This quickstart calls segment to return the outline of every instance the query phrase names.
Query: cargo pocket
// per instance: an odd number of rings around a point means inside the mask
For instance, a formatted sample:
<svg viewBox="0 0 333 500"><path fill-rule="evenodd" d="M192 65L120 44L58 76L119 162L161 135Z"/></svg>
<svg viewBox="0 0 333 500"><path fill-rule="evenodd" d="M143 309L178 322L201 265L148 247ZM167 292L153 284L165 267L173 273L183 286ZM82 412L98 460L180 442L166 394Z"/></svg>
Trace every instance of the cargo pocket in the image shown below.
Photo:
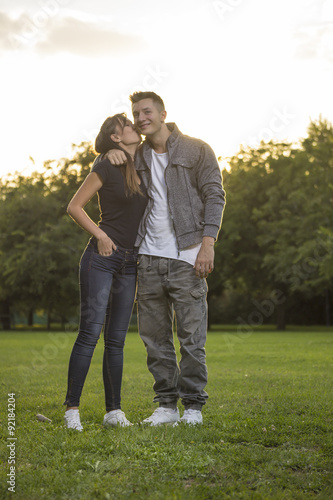
<svg viewBox="0 0 333 500"><path fill-rule="evenodd" d="M199 283L189 290L190 295L194 298L196 299L200 299L201 297L205 297L205 296L207 292L207 286L205 282L201 282Z"/></svg>
<svg viewBox="0 0 333 500"><path fill-rule="evenodd" d="M187 320L190 324L189 330L192 332L190 343L200 349L204 347L206 339L207 317L207 306L206 297L207 287L206 282L203 280L188 290L191 302L188 313L186 314ZM195 356L202 356L198 352Z"/></svg>

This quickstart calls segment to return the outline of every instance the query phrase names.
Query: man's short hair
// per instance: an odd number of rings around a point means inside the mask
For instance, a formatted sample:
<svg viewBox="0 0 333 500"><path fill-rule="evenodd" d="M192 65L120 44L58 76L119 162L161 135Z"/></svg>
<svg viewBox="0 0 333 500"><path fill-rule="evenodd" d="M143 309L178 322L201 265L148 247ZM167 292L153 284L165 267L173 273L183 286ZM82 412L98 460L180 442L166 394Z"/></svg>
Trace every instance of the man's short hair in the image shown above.
<svg viewBox="0 0 333 500"><path fill-rule="evenodd" d="M137 91L139 92L134 92L129 98L132 104L136 103L144 99L148 99L148 98L152 99L155 105L159 108L160 108L160 111L164 111L165 109L164 103L161 97L154 92L150 91Z"/></svg>

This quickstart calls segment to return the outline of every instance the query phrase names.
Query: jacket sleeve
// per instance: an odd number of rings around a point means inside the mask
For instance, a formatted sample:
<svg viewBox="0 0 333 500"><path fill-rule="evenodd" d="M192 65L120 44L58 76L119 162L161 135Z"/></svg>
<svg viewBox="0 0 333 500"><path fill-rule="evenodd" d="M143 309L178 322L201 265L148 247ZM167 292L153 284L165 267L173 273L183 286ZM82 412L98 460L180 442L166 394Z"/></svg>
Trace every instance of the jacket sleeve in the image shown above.
<svg viewBox="0 0 333 500"><path fill-rule="evenodd" d="M197 165L197 179L199 191L204 204L204 227L203 236L208 236L213 237L216 241L221 225L223 212L225 204L225 192L222 185L222 175L214 152L208 144L203 144L201 148L201 152L199 161Z"/></svg>

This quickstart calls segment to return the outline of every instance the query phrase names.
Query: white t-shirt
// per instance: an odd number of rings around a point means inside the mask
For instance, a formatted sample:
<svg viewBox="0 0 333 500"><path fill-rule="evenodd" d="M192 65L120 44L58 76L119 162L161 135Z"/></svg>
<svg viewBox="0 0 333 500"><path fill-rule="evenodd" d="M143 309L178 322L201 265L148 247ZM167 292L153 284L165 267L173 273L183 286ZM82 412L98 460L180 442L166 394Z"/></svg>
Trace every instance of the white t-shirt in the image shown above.
<svg viewBox="0 0 333 500"><path fill-rule="evenodd" d="M152 209L147 220L146 234L139 248L139 254L143 254L175 259L184 261L194 265L201 243L182 250L178 250L176 237L168 205L167 192L167 188L164 175L169 159L168 153L159 154L152 150L152 161L151 170L152 182L150 194L154 201Z"/></svg>

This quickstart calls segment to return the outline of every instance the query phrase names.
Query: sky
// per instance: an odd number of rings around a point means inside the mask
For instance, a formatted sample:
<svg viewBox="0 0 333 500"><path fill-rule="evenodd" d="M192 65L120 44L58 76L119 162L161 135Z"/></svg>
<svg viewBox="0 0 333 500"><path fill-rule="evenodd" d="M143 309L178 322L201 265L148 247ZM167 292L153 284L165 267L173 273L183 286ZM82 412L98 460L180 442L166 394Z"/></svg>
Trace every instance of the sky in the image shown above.
<svg viewBox="0 0 333 500"><path fill-rule="evenodd" d="M263 139L296 141L305 136L309 122L322 116L333 123L333 0L140 0L93 0L14 0L0 0L0 132L2 155L0 178L17 171L27 176L34 169L40 169L44 161L73 156L72 145L94 140L103 121L114 113L125 112L132 118L128 95L136 90L152 90L162 96L168 113L167 121L176 122L182 133L203 139L212 146L217 156L224 158L237 154L241 144L255 146Z"/></svg>

